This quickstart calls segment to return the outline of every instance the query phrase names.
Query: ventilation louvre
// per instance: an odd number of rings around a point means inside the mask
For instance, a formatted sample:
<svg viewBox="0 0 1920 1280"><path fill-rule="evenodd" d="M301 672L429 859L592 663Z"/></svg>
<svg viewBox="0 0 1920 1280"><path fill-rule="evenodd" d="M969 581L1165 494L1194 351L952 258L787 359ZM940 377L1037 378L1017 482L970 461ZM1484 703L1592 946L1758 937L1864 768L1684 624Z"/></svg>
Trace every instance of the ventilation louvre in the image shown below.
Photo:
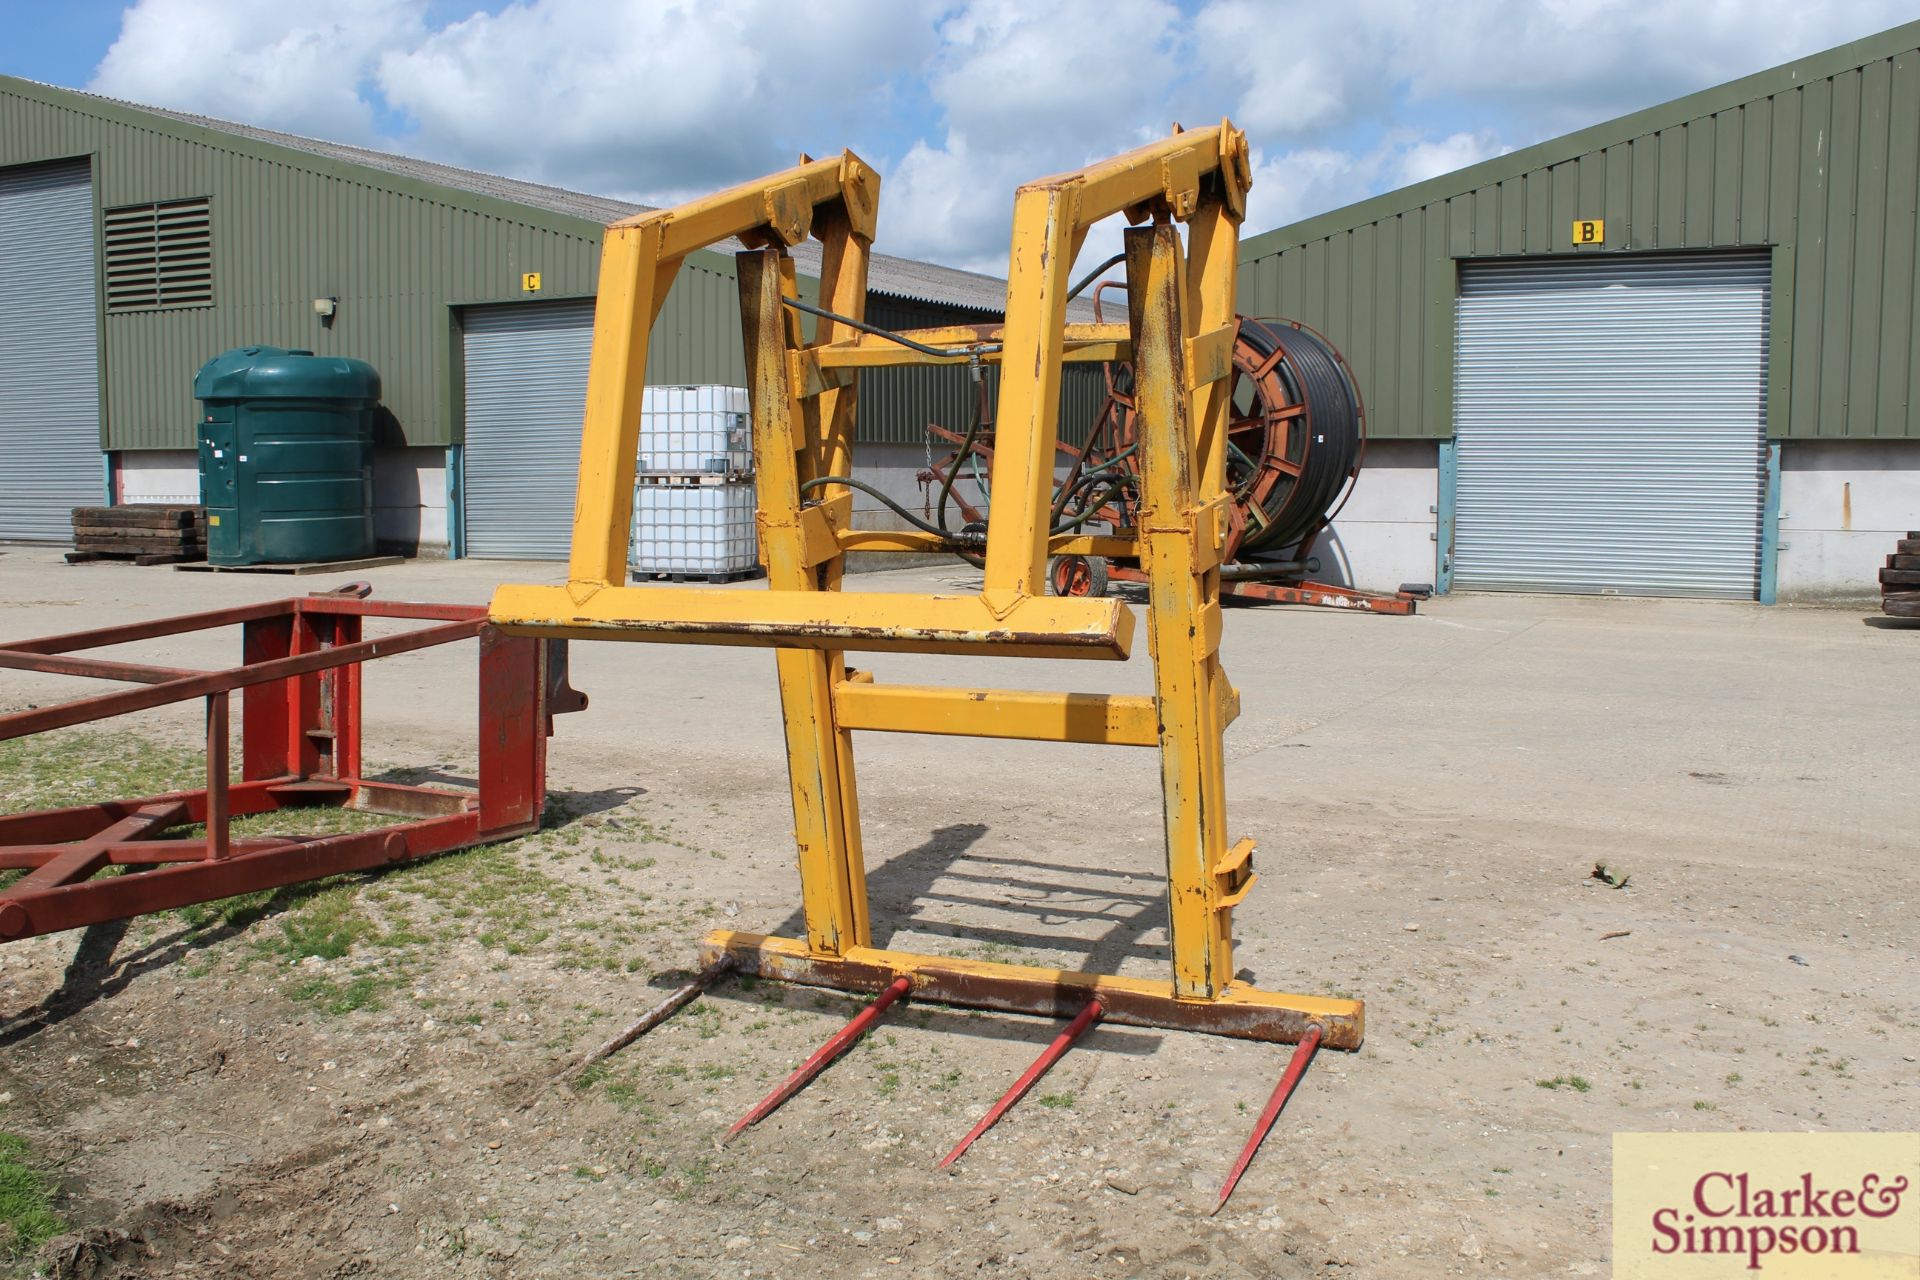
<svg viewBox="0 0 1920 1280"><path fill-rule="evenodd" d="M106 308L109 313L174 308L213 306L211 227L208 197L109 208L104 215L104 241Z"/></svg>

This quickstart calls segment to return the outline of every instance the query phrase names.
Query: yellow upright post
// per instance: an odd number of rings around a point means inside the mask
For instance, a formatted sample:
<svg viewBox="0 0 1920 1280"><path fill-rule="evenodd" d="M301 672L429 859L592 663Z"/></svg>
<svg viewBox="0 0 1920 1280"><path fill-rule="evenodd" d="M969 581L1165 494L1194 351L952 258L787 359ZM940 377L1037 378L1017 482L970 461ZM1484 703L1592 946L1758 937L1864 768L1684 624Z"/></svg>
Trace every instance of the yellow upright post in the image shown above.
<svg viewBox="0 0 1920 1280"><path fill-rule="evenodd" d="M638 434L651 330L681 260L660 261L665 221L654 221L610 227L604 236L582 438L573 541L569 565L569 589L577 602L602 586L624 584L637 460Z"/></svg>
<svg viewBox="0 0 1920 1280"><path fill-rule="evenodd" d="M835 725L833 687L845 675L842 654L831 650L781 648L775 653L783 710L804 913L810 951L837 957L870 941L850 735ZM790 258L783 249L771 247L739 253L737 262L757 473L758 520L763 559L773 591L820 591L821 575L808 561L801 517L802 465L829 452L825 439L809 438L792 394L789 354L798 347L796 319L781 299L796 295ZM850 401L852 388L840 393Z"/></svg>
<svg viewBox="0 0 1920 1280"><path fill-rule="evenodd" d="M1002 378L996 415L991 481L994 498L986 551L984 599L996 613L1004 612L1025 597L1043 595L1057 439L1066 303L1074 254L1080 239L1076 232L1077 185L1038 184L1021 189L1015 200L1002 368L1019 374Z"/></svg>
<svg viewBox="0 0 1920 1280"><path fill-rule="evenodd" d="M1216 870L1227 858L1222 716L1217 655L1221 626L1218 585L1219 540L1210 533L1224 476L1199 455L1189 380L1186 272L1179 235L1172 223L1162 222L1125 232L1141 465L1140 554L1150 582L1149 628L1158 706L1175 996L1211 1000L1232 978L1231 917Z"/></svg>

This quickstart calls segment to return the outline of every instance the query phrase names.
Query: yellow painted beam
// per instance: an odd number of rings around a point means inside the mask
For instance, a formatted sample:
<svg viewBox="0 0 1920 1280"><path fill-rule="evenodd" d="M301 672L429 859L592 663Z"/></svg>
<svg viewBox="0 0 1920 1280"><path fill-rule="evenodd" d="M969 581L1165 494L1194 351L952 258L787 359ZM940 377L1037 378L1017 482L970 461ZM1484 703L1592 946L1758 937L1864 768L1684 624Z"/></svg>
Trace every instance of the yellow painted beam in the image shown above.
<svg viewBox="0 0 1920 1280"><path fill-rule="evenodd" d="M971 358L966 354L936 355L914 350L873 335L861 334L857 338L816 345L790 353L797 396L809 397L850 385L854 371L877 368L967 364ZM1062 360L1067 363L1125 362L1132 357L1125 325L1067 325ZM1003 326L992 325L901 331L924 345L946 347L975 343L999 344ZM972 357L990 365L1002 363L1002 352L988 349Z"/></svg>
<svg viewBox="0 0 1920 1280"><path fill-rule="evenodd" d="M789 246L808 238L815 205L844 198L856 232L869 240L873 237L878 193L877 175L850 151L827 159L811 161L769 177L757 179L670 209L652 211L610 224L610 231L652 226L659 229L665 255L680 257L733 236L760 238L753 233L763 231Z"/></svg>
<svg viewBox="0 0 1920 1280"><path fill-rule="evenodd" d="M1119 600L1030 597L998 616L977 596L930 596L899 593L717 590L697 587L607 587L577 603L563 586L503 585L495 591L490 610L492 620L510 633L558 637L781 648L1124 660L1129 655L1135 619L1130 609Z"/></svg>
<svg viewBox="0 0 1920 1280"><path fill-rule="evenodd" d="M951 550L947 541L938 536L918 530L870 530L841 528L837 534L841 550L869 552L935 554ZM1133 538L1122 535L1063 534L1049 537L1048 555L1094 555L1110 558L1130 558L1136 554L1137 546Z"/></svg>
<svg viewBox="0 0 1920 1280"><path fill-rule="evenodd" d="M967 364L968 354L933 355L917 351L876 335L861 333L852 339L816 346L808 350L822 368L887 367L902 364ZM1128 359L1129 330L1125 324L1068 324L1063 327L1065 361L1099 362ZM926 346L951 348L975 344L1001 344L1004 339L1004 325L945 327L899 331L902 336ZM1001 351L985 351L978 356L983 362L999 363Z"/></svg>
<svg viewBox="0 0 1920 1280"><path fill-rule="evenodd" d="M1137 695L1068 693L944 687L840 683L835 689L835 705L838 722L847 729L990 738L1150 747L1158 745L1158 730L1153 698Z"/></svg>
<svg viewBox="0 0 1920 1280"><path fill-rule="evenodd" d="M1051 176L1022 186L1019 192L1072 190L1076 195L1078 227L1083 229L1122 210L1138 211L1149 202L1162 202L1173 216L1184 221L1193 216L1201 202L1201 181L1212 172L1236 216L1244 211L1245 193L1251 185L1249 155L1244 133L1224 121L1219 125L1180 132L1079 170Z"/></svg>
<svg viewBox="0 0 1920 1280"><path fill-rule="evenodd" d="M1268 991L1238 980L1225 982L1215 996L1202 1000L1182 998L1169 981L919 954L859 945L838 956L811 952L803 941L719 929L706 935L700 951L703 965L726 955L733 957L739 973L848 991L877 992L902 975L912 981L911 999L1069 1019L1097 997L1106 1023L1185 1030L1267 1042L1296 1043L1311 1025L1322 1028L1324 1048L1359 1049L1365 1035L1365 1007L1362 1001Z"/></svg>
<svg viewBox="0 0 1920 1280"><path fill-rule="evenodd" d="M871 672L856 672L835 688L835 708L841 728L936 735L1153 747L1159 744L1155 701L1149 696L874 684ZM1237 719L1241 710L1238 690L1222 682L1222 726Z"/></svg>
<svg viewBox="0 0 1920 1280"><path fill-rule="evenodd" d="M1110 559L1130 558L1138 553L1138 544L1135 538L1124 532L1106 535L1090 534L1069 534L1051 536L1048 543L1048 555L1098 556Z"/></svg>

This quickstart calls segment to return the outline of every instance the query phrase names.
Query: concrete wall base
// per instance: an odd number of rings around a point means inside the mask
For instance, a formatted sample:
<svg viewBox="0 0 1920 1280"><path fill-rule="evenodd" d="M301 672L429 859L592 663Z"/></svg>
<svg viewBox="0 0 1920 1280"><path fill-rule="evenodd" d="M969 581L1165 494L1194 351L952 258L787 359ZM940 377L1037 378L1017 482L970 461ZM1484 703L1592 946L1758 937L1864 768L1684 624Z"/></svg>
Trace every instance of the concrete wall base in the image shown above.
<svg viewBox="0 0 1920 1280"><path fill-rule="evenodd" d="M382 553L444 558L448 548L446 454L443 448L424 447L375 451L375 536ZM187 504L200 502L197 454L191 450L120 451L115 458L115 502L120 503L160 503Z"/></svg>
<svg viewBox="0 0 1920 1280"><path fill-rule="evenodd" d="M1897 541L1908 531L1920 529L1920 440L1891 441L1786 441L1782 445L1777 598L1783 601L1811 602L1863 599L1879 595L1878 572Z"/></svg>
<svg viewBox="0 0 1920 1280"><path fill-rule="evenodd" d="M1438 445L1430 441L1388 440L1371 442L1350 497L1330 527L1316 541L1312 554L1321 564L1313 579L1365 591L1391 592L1408 583L1434 584L1436 553L1434 539L1439 470Z"/></svg>
<svg viewBox="0 0 1920 1280"><path fill-rule="evenodd" d="M1899 537L1920 526L1920 440L1902 441L1787 441L1782 449L1777 595L1783 601L1854 600L1877 595L1877 571ZM1434 580L1439 449L1432 441L1373 441L1353 495L1315 549L1320 580L1377 592ZM430 557L448 554L446 452L439 448L400 448L376 453L376 535L383 551ZM116 455L115 481L117 502L188 503L199 501L196 454L190 450L124 451ZM914 513L932 520L934 492L917 478L927 465L924 448L902 445L865 445L858 452L857 475ZM868 495L855 494L856 523L866 528L905 528L908 524ZM857 572L945 560L939 557L861 555L848 568ZM972 502L980 498L971 481L963 479L958 491ZM948 517L956 526L962 518L954 507Z"/></svg>

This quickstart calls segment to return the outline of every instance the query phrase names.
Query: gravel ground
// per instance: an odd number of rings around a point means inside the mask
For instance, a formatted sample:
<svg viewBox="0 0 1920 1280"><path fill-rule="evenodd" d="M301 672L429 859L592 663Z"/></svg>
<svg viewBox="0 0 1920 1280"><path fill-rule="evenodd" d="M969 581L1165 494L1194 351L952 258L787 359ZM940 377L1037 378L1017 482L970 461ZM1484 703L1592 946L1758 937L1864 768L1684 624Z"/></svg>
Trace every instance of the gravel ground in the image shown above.
<svg viewBox="0 0 1920 1280"><path fill-rule="evenodd" d="M540 836L416 867L0 948L0 1128L23 1135L62 1183L70 1234L42 1262L89 1276L1263 1276L1604 1275L1608 1269L1610 1134L1621 1130L1920 1129L1920 994L1912 980L1920 703L1912 695L1918 635L1846 609L1468 595L1399 620L1280 608L1230 610L1223 652L1246 709L1227 737L1233 829L1261 840L1262 883L1238 914L1238 962L1265 987L1365 997L1367 1045L1320 1056L1228 1210L1207 1218L1217 1186L1286 1058L1277 1047L1126 1028L1098 1028L951 1173L933 1165L1053 1033L1038 1021L907 1005L776 1117L724 1148L724 1128L858 1007L835 993L731 982L573 1087L551 1077L670 987L708 927L793 932L798 898L772 664L764 652L577 644L573 679L594 705L560 721L552 752L553 823ZM1157 975L1165 966L1157 769L1150 752L875 735L860 744L862 803L877 935L895 947ZM59 564L55 552L0 547L0 635L17 638L314 589L330 581ZM136 716L125 738L69 733L0 755L6 808L117 794L193 773L193 713ZM473 767L472 667L441 650L368 670L369 760L459 776ZM1145 654L1129 665L908 657L875 659L879 679L1145 692ZM557 566L458 562L372 571L383 598L482 601L496 580L554 581ZM238 650L228 633L137 646L154 661L216 666ZM81 681L2 672L0 709L75 696ZM863 575L859 589L954 589L966 569ZM1596 861L1631 875L1619 890L1591 878Z"/></svg>

